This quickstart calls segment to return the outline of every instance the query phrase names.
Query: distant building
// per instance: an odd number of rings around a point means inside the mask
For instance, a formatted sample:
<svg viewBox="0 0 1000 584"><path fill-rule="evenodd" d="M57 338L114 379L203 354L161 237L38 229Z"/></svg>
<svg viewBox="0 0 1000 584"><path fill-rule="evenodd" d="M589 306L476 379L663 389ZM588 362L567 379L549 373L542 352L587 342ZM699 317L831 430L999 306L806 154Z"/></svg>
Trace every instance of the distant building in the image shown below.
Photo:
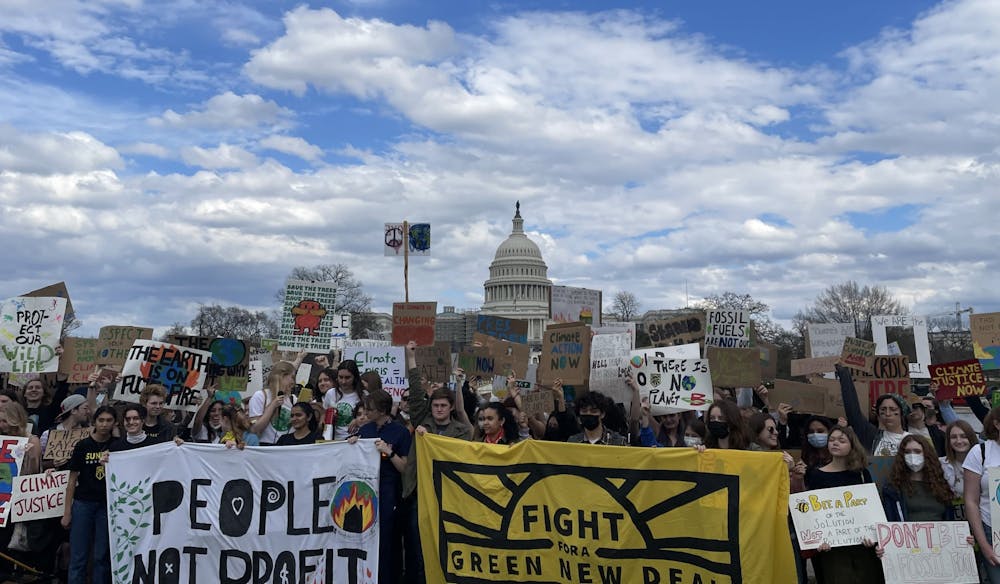
<svg viewBox="0 0 1000 584"><path fill-rule="evenodd" d="M484 284L484 303L480 313L524 320L529 322L528 337L529 344L540 344L546 324L550 319L549 299L552 283L547 277L547 268L537 244L525 235L518 201L513 219L513 228L508 238L499 245L489 269L491 274Z"/></svg>
<svg viewBox="0 0 1000 584"><path fill-rule="evenodd" d="M477 318L479 311L469 310L456 311L455 306L444 306L443 311L436 316L435 329L435 340L451 342L452 351L457 351L472 341L472 336L475 331Z"/></svg>

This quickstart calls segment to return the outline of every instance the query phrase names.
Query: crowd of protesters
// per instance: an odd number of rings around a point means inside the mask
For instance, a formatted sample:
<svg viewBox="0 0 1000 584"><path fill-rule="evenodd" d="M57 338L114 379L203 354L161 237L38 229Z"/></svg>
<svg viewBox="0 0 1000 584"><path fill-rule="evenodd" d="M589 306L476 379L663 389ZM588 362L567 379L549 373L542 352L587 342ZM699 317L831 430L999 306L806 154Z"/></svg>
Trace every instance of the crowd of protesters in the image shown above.
<svg viewBox="0 0 1000 584"><path fill-rule="evenodd" d="M707 412L680 411L655 416L630 378L631 404L620 404L597 392L587 392L568 403L561 380L535 391L551 391L555 410L547 414L527 415L514 376L510 376L505 399L482 396L459 368L453 390L446 379L422 378L412 342L406 347L409 387L398 403L381 387L380 377L347 359L334 367L326 356L313 360L319 372L307 387L297 386L294 377L305 355L275 363L262 389L251 396L245 408L216 400L211 386L195 414L167 410L164 386L147 384L138 403L110 403L106 397L114 379L94 373L85 387L71 387L63 379L48 387L41 378L0 391L0 434L28 437L21 474L43 473L52 468L71 471L65 515L59 520L27 522L18 535L10 524L1 531L0 546L7 550L6 571L18 570L18 564L63 576L72 584L111 582L104 468L110 453L168 441L214 443L237 449L255 445L279 447L337 440L373 439L381 457L379 502L380 540L379 583L425 582L419 534L415 434L428 433L497 445L511 445L530 439L595 445L772 451L786 463L792 492L874 482L867 468L869 455L896 457L880 495L889 521L969 521L985 581L1000 584L1000 559L993 552L987 468L1000 465L1000 407L990 410L976 397L967 401L985 428L980 437L947 403L934 400L934 386L927 396L880 395L870 412L861 412L850 371L838 368L846 416L838 420L795 412L786 404L769 404L767 388L719 388ZM791 528L799 581L805 583L808 561L820 583L883 582L880 549L874 544L800 551ZM89 436L78 442L68 460L46 460L44 455L51 431L90 428Z"/></svg>

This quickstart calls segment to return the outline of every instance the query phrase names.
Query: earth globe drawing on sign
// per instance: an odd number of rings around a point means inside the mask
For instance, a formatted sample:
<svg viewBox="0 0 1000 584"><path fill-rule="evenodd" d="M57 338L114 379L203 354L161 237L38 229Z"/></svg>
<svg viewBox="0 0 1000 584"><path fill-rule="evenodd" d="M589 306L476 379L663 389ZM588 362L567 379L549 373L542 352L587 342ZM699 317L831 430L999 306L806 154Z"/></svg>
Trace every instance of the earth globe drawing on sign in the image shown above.
<svg viewBox="0 0 1000 584"><path fill-rule="evenodd" d="M696 378L692 376L684 376L682 379L681 385L684 390L689 392L694 390L696 386Z"/></svg>
<svg viewBox="0 0 1000 584"><path fill-rule="evenodd" d="M233 367L239 365L244 361L246 354L246 348L244 343L238 339L218 338L212 341L210 345L213 360L217 365L225 367Z"/></svg>

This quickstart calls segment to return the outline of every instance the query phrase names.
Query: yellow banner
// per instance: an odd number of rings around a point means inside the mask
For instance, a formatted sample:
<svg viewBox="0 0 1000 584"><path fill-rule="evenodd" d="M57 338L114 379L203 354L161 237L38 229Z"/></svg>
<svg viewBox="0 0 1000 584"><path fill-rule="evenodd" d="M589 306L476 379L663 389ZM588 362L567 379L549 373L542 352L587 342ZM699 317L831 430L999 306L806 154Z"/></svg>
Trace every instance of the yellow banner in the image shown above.
<svg viewBox="0 0 1000 584"><path fill-rule="evenodd" d="M528 440L511 447L468 442L428 434L417 438L420 530L428 582L467 583L502 582L545 583L563 582L637 584L679 584L794 583L796 578L787 518L788 472L779 454L742 451L710 450L700 454L690 448L639 448L584 445Z"/></svg>

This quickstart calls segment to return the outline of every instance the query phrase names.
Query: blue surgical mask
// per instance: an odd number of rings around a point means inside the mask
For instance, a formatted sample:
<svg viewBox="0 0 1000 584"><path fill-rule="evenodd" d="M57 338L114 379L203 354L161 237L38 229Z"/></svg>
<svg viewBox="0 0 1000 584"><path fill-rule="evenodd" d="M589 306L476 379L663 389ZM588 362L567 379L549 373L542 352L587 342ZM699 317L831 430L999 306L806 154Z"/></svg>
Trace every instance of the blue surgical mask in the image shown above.
<svg viewBox="0 0 1000 584"><path fill-rule="evenodd" d="M828 434L824 433L811 433L807 435L808 443L813 447L818 448L822 448L827 446L828 440Z"/></svg>

